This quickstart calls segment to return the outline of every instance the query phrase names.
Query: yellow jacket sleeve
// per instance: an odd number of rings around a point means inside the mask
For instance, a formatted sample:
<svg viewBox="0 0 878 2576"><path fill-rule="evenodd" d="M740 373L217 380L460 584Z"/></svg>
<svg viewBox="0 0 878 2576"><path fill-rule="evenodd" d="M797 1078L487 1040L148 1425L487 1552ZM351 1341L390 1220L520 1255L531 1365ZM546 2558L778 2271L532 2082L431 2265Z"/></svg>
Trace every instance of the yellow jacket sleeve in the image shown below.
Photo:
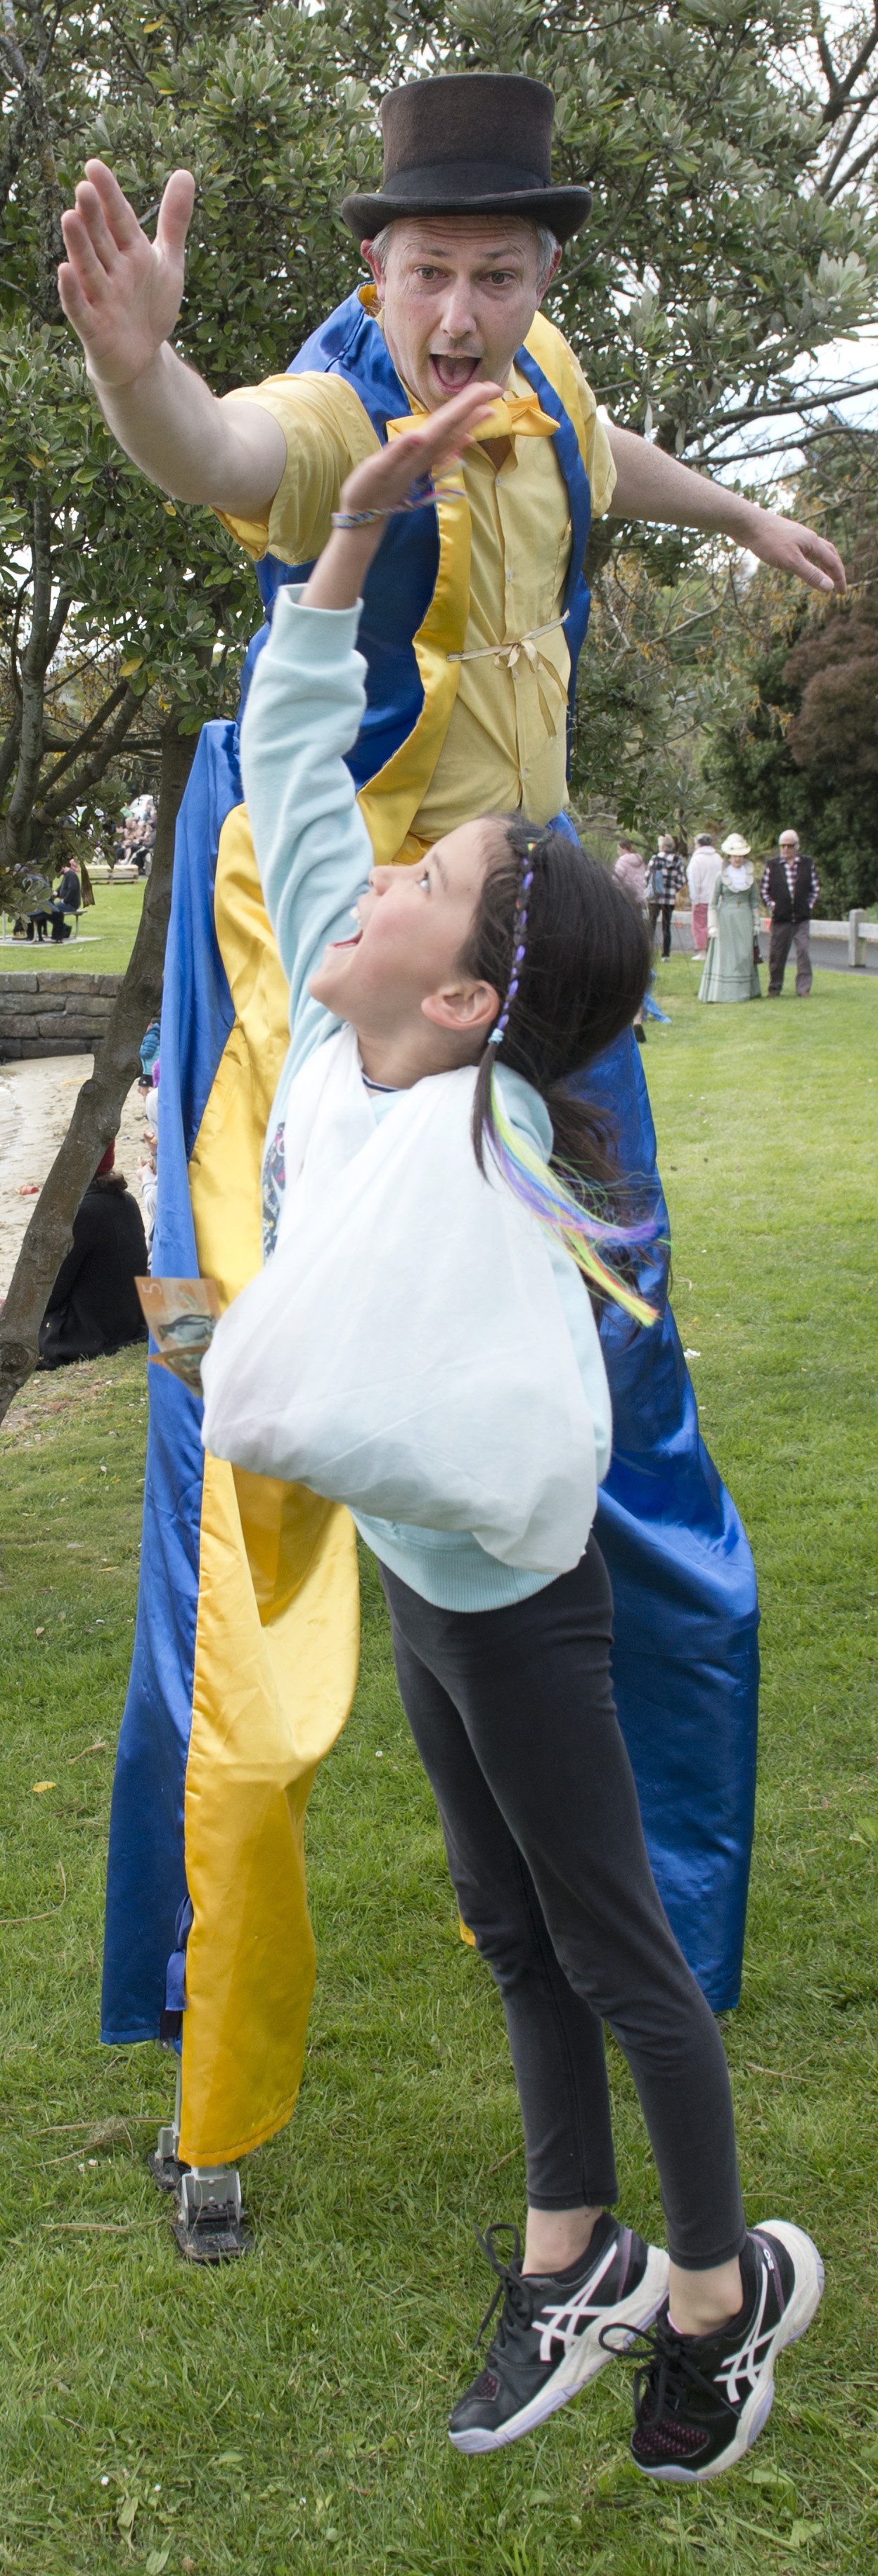
<svg viewBox="0 0 878 2576"><path fill-rule="evenodd" d="M332 511L337 508L342 483L355 466L376 450L380 442L354 389L338 376L304 373L270 378L258 386L237 388L227 399L260 403L278 421L286 440L287 462L268 514L256 520L245 520L223 512L216 513L235 539L257 560L268 551L289 565L311 561L328 541Z"/></svg>

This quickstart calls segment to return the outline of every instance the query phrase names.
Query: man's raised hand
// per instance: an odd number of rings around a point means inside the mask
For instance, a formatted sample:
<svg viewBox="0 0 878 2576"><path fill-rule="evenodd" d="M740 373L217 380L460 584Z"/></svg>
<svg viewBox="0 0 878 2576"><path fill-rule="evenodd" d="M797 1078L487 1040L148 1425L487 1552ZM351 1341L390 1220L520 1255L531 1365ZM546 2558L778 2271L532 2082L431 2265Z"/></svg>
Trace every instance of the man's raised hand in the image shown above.
<svg viewBox="0 0 878 2576"><path fill-rule="evenodd" d="M68 258L58 269L59 296L64 312L83 343L89 374L96 388L119 389L134 383L144 372L175 326L183 293L185 241L193 209L195 184L191 173L182 169L172 173L161 201L154 244L149 240L111 171L99 159L86 162L86 178L77 186L75 207L61 217Z"/></svg>

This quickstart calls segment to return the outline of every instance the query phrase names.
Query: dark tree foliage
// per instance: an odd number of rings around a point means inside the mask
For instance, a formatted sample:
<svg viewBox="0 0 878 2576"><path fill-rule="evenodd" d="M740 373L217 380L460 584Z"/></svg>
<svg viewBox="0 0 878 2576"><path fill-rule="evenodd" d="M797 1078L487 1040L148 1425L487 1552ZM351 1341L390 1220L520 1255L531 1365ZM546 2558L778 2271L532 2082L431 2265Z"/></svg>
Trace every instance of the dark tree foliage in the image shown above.
<svg viewBox="0 0 878 2576"><path fill-rule="evenodd" d="M821 912L830 916L878 902L878 434L843 429L816 445L798 487L795 506L838 542L851 570L848 599L826 608L808 601L793 602L774 574L758 571L736 630L730 629L727 662L705 759L706 776L741 825L767 845L785 825L794 828L819 862L822 885Z"/></svg>
<svg viewBox="0 0 878 2576"><path fill-rule="evenodd" d="M875 798L878 778L878 538L866 540L853 555L852 605L835 607L817 630L805 636L788 658L784 673L786 684L798 694L798 708L788 729L787 742L796 766L810 774L821 768L845 777Z"/></svg>

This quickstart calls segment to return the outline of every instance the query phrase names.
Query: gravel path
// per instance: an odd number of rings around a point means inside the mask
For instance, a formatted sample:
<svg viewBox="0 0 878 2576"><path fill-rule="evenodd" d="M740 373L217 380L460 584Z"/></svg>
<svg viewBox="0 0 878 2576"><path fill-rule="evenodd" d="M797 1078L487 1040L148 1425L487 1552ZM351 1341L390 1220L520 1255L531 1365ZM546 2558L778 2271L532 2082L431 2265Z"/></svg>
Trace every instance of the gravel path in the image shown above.
<svg viewBox="0 0 878 2576"><path fill-rule="evenodd" d="M36 1202L34 1190L42 1187L70 1121L77 1092L92 1071L92 1055L13 1061L0 1066L0 1295L6 1294L24 1233ZM116 1148L117 1164L139 1198L137 1168L144 1157L143 1126L155 1117L155 1099L144 1102L135 1084L124 1105Z"/></svg>

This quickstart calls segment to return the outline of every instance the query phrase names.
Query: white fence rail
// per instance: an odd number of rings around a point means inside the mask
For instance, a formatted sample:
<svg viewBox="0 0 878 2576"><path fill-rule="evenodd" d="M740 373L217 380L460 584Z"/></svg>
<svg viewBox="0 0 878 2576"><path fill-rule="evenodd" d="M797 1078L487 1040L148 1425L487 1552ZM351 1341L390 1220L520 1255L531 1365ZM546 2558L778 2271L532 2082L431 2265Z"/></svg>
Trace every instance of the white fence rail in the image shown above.
<svg viewBox="0 0 878 2576"><path fill-rule="evenodd" d="M867 920L862 909L854 908L844 919L827 920L810 917L810 931L812 940L823 940L846 945L848 966L852 968L866 968L865 950L868 945L878 946L878 922ZM691 911L681 907L674 913L674 921L691 926ZM768 928L767 915L763 927Z"/></svg>

